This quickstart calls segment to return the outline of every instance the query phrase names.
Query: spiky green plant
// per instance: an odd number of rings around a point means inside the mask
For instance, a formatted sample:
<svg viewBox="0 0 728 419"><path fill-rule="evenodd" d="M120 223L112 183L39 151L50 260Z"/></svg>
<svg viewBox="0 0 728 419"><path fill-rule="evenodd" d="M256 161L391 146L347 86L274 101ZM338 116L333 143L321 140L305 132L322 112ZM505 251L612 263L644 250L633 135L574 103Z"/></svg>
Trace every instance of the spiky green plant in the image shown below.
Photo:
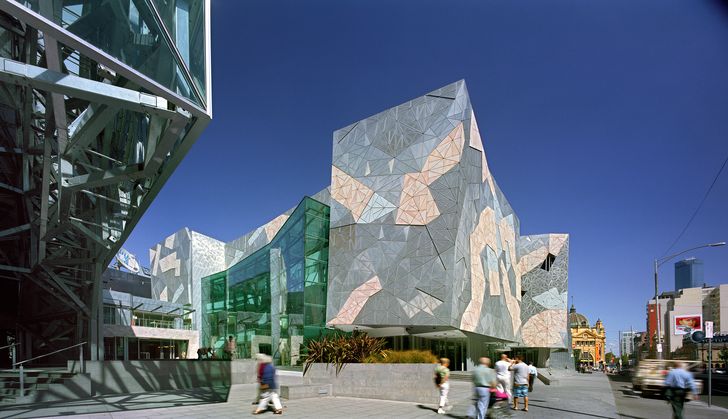
<svg viewBox="0 0 728 419"><path fill-rule="evenodd" d="M361 363L373 356L382 356L386 342L383 338L371 338L365 333L356 331L351 334L337 333L324 336L317 340L313 340L309 341L306 348L307 356L304 365L304 375L307 373L313 363L323 363L330 364L335 366L337 376L347 363Z"/></svg>

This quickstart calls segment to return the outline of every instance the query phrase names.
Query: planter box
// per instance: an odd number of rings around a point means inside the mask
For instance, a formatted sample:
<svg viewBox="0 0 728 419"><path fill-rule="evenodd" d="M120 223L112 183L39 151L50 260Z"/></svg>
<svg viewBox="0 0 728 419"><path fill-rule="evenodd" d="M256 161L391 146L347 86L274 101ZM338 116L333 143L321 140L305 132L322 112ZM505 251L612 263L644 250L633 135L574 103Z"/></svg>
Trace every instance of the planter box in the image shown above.
<svg viewBox="0 0 728 419"><path fill-rule="evenodd" d="M334 365L322 364L313 364L303 379L305 385L317 385L332 384L333 396L344 396L424 403L436 403L439 394L433 380L435 364L346 364L337 377Z"/></svg>
<svg viewBox="0 0 728 419"><path fill-rule="evenodd" d="M314 385L296 384L298 385L280 385L280 397L288 400L308 398L313 398L331 396L332 394L332 384Z"/></svg>

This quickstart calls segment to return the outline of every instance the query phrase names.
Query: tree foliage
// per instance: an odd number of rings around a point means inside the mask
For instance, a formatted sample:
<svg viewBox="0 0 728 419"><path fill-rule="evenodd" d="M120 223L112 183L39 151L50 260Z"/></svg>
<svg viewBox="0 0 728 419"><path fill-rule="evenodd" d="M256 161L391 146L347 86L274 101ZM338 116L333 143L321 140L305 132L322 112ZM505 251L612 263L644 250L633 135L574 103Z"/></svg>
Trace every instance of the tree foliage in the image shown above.
<svg viewBox="0 0 728 419"><path fill-rule="evenodd" d="M724 363L728 363L728 347L725 347L721 349L718 354L719 359Z"/></svg>
<svg viewBox="0 0 728 419"><path fill-rule="evenodd" d="M581 363L580 359L581 355L581 350L579 349L573 349L573 353L574 367L576 371L579 371L580 363Z"/></svg>

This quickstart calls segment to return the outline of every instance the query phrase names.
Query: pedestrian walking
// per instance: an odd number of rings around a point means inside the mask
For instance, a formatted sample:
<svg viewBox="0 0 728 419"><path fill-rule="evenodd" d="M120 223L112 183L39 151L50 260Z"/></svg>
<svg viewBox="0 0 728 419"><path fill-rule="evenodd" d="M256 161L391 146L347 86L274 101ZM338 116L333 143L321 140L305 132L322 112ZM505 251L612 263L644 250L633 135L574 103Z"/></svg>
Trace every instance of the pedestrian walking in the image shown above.
<svg viewBox="0 0 728 419"><path fill-rule="evenodd" d="M448 367L450 362L448 358L441 358L439 364L435 369L435 383L439 390L438 414L445 414L446 410L444 409L450 410L451 407L449 403L448 396L450 384L449 379L450 371Z"/></svg>
<svg viewBox="0 0 728 419"><path fill-rule="evenodd" d="M665 387L665 397L672 407L674 419L682 419L683 415L684 403L690 391L696 399L698 395L692 374L686 370L686 364L683 362L677 362L674 368L669 371L664 381Z"/></svg>
<svg viewBox="0 0 728 419"><path fill-rule="evenodd" d="M503 353L500 360L495 363L495 367L496 375L498 383L497 389L501 392L507 394L510 403L512 399L512 387L511 373L509 369L514 362L508 358L507 354Z"/></svg>
<svg viewBox="0 0 728 419"><path fill-rule="evenodd" d="M534 366L532 361L528 363L529 369L529 384L528 389L529 393L533 393L533 385L538 375L538 371L536 367Z"/></svg>
<svg viewBox="0 0 728 419"><path fill-rule="evenodd" d="M528 390L529 368L522 360L522 356L517 355L514 363L510 368L513 373L514 377L513 400L513 409L518 411L518 398L522 397L524 400L524 407L523 411L528 411Z"/></svg>
<svg viewBox="0 0 728 419"><path fill-rule="evenodd" d="M276 370L272 363L272 358L266 355L262 357L261 362L263 365L259 388L260 388L260 397L257 409L252 413L257 415L268 410L268 403L272 401L274 408L274 414L282 414L283 410L278 393L276 391L277 387L275 378L276 374Z"/></svg>
<svg viewBox="0 0 728 419"><path fill-rule="evenodd" d="M233 360L236 352L237 351L236 344L234 338L231 334L225 344L224 352L228 360Z"/></svg>
<svg viewBox="0 0 728 419"><path fill-rule="evenodd" d="M258 386L256 395L255 399L251 404L256 405L259 403L261 395L260 384L261 383L265 366L266 355L261 353L257 353L255 357L257 363L256 368L256 375Z"/></svg>
<svg viewBox="0 0 728 419"><path fill-rule="evenodd" d="M490 368L490 359L486 357L481 357L479 360L479 365L473 369L472 376L476 398L475 410L477 419L484 419L487 417L487 413L491 400L491 396L495 390L497 385L497 380L495 371Z"/></svg>

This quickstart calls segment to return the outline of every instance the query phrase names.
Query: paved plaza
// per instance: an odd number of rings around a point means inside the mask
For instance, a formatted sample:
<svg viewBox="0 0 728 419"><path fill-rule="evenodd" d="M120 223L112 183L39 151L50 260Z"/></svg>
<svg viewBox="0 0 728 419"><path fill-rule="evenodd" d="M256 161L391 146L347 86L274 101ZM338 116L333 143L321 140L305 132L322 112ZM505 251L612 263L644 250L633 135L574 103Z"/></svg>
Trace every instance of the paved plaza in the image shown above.
<svg viewBox="0 0 728 419"><path fill-rule="evenodd" d="M205 389L103 397L73 402L61 402L0 408L0 418L58 417L91 418L227 418L252 417L253 407L251 403L256 393L256 384L233 385L226 400L225 395L226 389ZM503 409L498 417L529 418L621 418L645 419L670 417L669 407L663 400L642 398L626 390L624 382L611 380L602 374L580 374L561 378L557 385L547 386L538 381L530 398L529 412ZM304 418L388 418L414 418L437 417L435 400L430 404L423 404L345 397L323 397L319 398L284 401L286 408L283 417ZM471 385L463 381L452 381L451 400L453 407L444 417L463 418L467 416L471 402L470 397ZM718 407L708 408L706 403L699 401L690 403L687 408L688 418L705 418L728 417L728 410ZM257 417L277 417L271 411Z"/></svg>

